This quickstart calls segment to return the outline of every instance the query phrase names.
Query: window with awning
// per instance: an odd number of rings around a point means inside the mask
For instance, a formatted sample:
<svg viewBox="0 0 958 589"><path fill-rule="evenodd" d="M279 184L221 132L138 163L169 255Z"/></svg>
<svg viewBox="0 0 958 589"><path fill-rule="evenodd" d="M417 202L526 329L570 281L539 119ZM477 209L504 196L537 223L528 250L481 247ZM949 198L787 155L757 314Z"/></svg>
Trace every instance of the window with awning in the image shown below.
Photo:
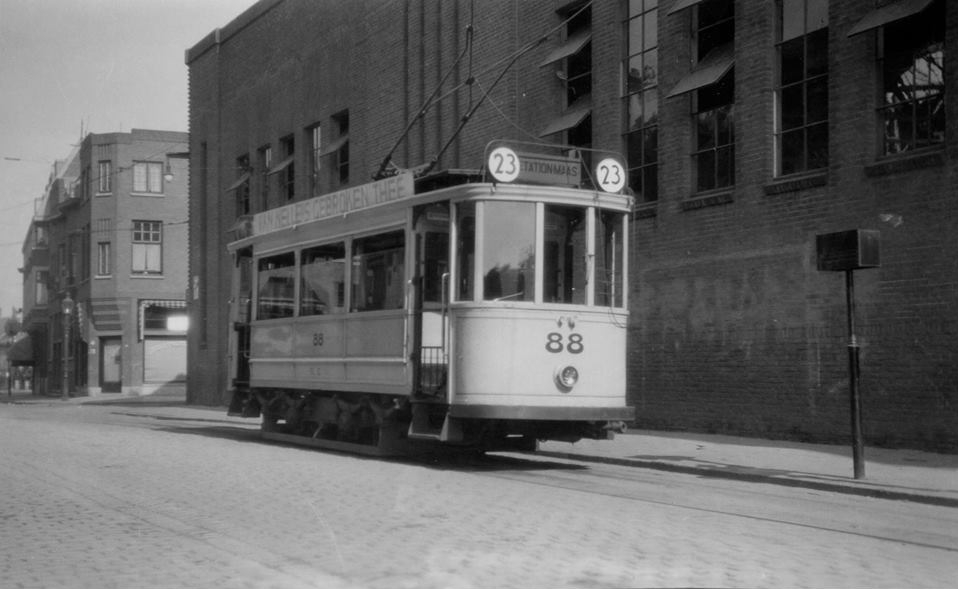
<svg viewBox="0 0 958 589"><path fill-rule="evenodd" d="M917 15L932 5L935 0L898 0L873 9L862 18L849 30L847 36L850 37L876 29L906 18Z"/></svg>

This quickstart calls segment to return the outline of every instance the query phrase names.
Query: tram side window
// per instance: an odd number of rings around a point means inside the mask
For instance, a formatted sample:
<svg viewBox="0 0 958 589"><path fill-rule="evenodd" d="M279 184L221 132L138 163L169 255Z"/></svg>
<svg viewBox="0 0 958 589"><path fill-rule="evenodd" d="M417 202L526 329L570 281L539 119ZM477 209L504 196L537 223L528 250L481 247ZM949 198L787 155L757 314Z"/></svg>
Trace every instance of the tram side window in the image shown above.
<svg viewBox="0 0 958 589"><path fill-rule="evenodd" d="M457 249L458 286L457 293L457 300L464 301L470 301L474 299L474 283L475 245L475 203L467 202L456 205L456 220L458 240Z"/></svg>
<svg viewBox="0 0 958 589"><path fill-rule="evenodd" d="M622 307L624 299L623 284L623 238L624 214L606 211L599 212L596 233L596 274L597 280L595 292L595 301L597 305Z"/></svg>
<svg viewBox="0 0 958 589"><path fill-rule="evenodd" d="M345 247L342 242L304 249L301 255L301 273L300 316L340 313L344 311L345 303L344 299L345 291L344 285L345 277Z"/></svg>
<svg viewBox="0 0 958 589"><path fill-rule="evenodd" d="M398 231L354 240L352 251L352 286L351 307L352 311L366 311L396 309L402 309L404 302L404 232Z"/></svg>
<svg viewBox="0 0 958 589"><path fill-rule="evenodd" d="M536 212L534 203L510 202L485 202L484 207L483 234L483 250L484 300L534 301L535 291L535 254Z"/></svg>
<svg viewBox="0 0 958 589"><path fill-rule="evenodd" d="M586 230L586 209L579 207L545 206L545 230L543 260L543 301L552 303L586 304L587 271L586 260L587 249Z"/></svg>
<svg viewBox="0 0 958 589"><path fill-rule="evenodd" d="M295 256L293 252L283 254L260 259L258 263L258 277L257 319L268 319L292 317L294 313L295 275Z"/></svg>

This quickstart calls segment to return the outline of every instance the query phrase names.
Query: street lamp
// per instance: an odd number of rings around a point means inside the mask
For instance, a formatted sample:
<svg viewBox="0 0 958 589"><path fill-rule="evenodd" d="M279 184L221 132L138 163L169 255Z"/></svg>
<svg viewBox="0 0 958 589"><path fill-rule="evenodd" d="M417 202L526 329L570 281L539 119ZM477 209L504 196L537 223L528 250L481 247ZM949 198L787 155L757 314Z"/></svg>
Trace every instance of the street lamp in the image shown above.
<svg viewBox="0 0 958 589"><path fill-rule="evenodd" d="M69 359L70 335L74 302L68 292L62 302L63 319L64 323L63 328L63 346L62 353L63 357L62 392L62 400L69 400Z"/></svg>

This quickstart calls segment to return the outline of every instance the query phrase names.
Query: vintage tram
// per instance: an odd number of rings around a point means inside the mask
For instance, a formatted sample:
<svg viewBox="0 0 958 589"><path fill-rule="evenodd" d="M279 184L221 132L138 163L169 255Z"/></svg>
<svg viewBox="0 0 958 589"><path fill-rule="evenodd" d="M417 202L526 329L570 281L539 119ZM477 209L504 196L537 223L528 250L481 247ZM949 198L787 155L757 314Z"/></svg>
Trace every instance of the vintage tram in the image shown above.
<svg viewBox="0 0 958 589"><path fill-rule="evenodd" d="M483 450L534 449L537 441L610 437L634 417L625 399L629 196L620 194L622 168L613 157L596 167L610 190L580 188L581 176L591 176L583 158L530 153L494 143L487 149L484 172L450 171L418 179L406 171L366 184L254 214L244 232L228 246L234 261L231 307L232 415L261 417L264 438L374 454L406 452L412 447L439 443Z"/></svg>

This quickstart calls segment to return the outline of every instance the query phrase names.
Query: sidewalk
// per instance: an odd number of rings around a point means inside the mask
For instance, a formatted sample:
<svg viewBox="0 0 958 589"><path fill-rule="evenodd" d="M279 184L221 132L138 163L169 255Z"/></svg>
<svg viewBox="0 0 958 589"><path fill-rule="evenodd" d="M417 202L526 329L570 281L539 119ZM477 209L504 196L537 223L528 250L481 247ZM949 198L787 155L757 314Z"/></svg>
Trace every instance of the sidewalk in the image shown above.
<svg viewBox="0 0 958 589"><path fill-rule="evenodd" d="M958 507L958 454L943 454L913 450L900 450L871 447L864 448L864 479L855 480L851 446L803 443L719 435L638 430L616 436L612 441L582 440L573 444L558 442L541 443L537 454L557 458L565 458L639 467L673 472L757 482L954 507Z"/></svg>
<svg viewBox="0 0 958 589"><path fill-rule="evenodd" d="M865 479L854 480L851 447L705 434L635 430L617 435L614 440L582 440L573 444L561 442L544 442L535 454L546 457L615 464L703 476L716 477L915 502L958 508L958 454L942 454L929 452L866 447L864 453ZM0 403L60 406L64 404L99 404L134 405L143 410L162 412L175 408L178 415L197 413L209 418L211 411L227 419L225 408L188 406L182 393L159 393L143 396L104 394L93 397L75 397L65 402L58 397L39 397L23 391L0 395ZM254 424L253 420L235 418L239 423Z"/></svg>

